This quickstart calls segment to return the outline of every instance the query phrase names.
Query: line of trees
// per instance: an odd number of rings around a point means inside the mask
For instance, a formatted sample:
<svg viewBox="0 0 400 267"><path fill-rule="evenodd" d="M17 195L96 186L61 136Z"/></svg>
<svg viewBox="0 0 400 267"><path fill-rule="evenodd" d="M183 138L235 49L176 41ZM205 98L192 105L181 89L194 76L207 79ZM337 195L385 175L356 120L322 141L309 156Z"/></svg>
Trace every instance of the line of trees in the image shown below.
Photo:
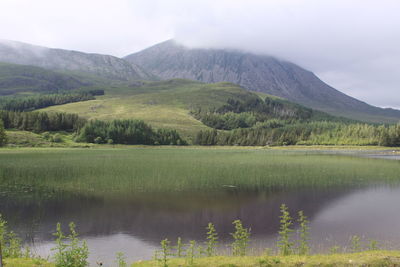
<svg viewBox="0 0 400 267"><path fill-rule="evenodd" d="M282 100L266 97L264 101L256 96L250 96L241 100L228 99L226 104L217 109L210 109L204 110L200 108L191 111L192 115L206 125L212 128L220 130L231 130L241 128L250 128L276 118L285 124L292 124L298 122L321 121L327 120L332 121L344 121L344 119L334 117L322 112L317 111L295 104Z"/></svg>
<svg viewBox="0 0 400 267"><path fill-rule="evenodd" d="M151 126L139 120L115 120L109 121L91 120L79 131L79 134L76 140L79 142L101 143L132 144L155 145L185 145L187 144L180 136L177 131L164 129L153 130Z"/></svg>
<svg viewBox="0 0 400 267"><path fill-rule="evenodd" d="M86 120L82 118L75 114L61 113L30 112L18 112L12 111L0 110L0 120L2 120L6 129L10 129L9 128L22 130L31 131L38 133L48 131L76 131L85 126Z"/></svg>
<svg viewBox="0 0 400 267"><path fill-rule="evenodd" d="M42 94L23 97L17 97L5 98L0 101L0 109L12 111L30 111L51 106L83 101L91 100L95 99L94 95L103 95L105 90L101 90L96 90L82 91L68 92L64 92L53 94Z"/></svg>
<svg viewBox="0 0 400 267"><path fill-rule="evenodd" d="M5 145L7 141L7 139L3 123L3 122L0 118L0 147Z"/></svg>
<svg viewBox="0 0 400 267"><path fill-rule="evenodd" d="M270 127L265 126L261 127L235 129L231 131L219 131L215 130L203 131L198 132L195 138L194 143L198 145L237 145L252 146L256 145L260 146L269 145L371 145L394 146L400 146L400 124L388 126L379 126L359 123L349 124L334 122L318 122L300 123L289 125L279 125L279 122L273 122Z"/></svg>

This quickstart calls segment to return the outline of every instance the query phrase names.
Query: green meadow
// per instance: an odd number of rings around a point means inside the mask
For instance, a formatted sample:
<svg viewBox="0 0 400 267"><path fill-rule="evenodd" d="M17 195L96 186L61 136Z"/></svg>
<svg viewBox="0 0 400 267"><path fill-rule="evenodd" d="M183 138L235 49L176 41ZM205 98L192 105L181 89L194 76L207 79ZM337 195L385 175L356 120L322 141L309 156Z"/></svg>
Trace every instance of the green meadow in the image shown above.
<svg viewBox="0 0 400 267"><path fill-rule="evenodd" d="M337 155L311 151L277 150L256 148L209 148L187 147L183 148L171 147L126 147L108 148L104 146L90 149L51 148L38 148L4 149L0 150L0 182L3 187L18 189L18 188L47 189L94 195L130 194L134 192L170 192L219 191L233 188L242 191L288 189L307 187L360 186L379 184L398 183L399 161L375 159L346 155Z"/></svg>
<svg viewBox="0 0 400 267"><path fill-rule="evenodd" d="M41 111L53 111L71 113L76 113L83 117L90 119L112 120L113 119L138 119L143 120L156 128L165 128L178 130L184 137L191 137L201 130L211 129L190 115L190 110L197 107L208 108L221 106L226 103L226 99L232 99L239 100L244 96L248 96L253 94L236 85L229 83L206 84L198 82L186 80L175 79L169 81L146 83L128 87L120 86L105 88L105 95L98 97L94 100L73 103L45 108ZM263 93L263 97L268 96Z"/></svg>

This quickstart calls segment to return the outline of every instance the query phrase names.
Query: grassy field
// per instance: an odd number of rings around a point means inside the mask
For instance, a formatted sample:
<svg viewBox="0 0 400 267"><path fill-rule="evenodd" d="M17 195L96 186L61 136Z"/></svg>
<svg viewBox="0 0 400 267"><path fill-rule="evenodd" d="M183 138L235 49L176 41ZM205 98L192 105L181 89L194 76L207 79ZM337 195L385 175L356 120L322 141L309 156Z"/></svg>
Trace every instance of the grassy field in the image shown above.
<svg viewBox="0 0 400 267"><path fill-rule="evenodd" d="M133 192L170 192L215 191L224 190L227 186L241 190L292 189L302 187L361 186L365 185L398 182L399 161L394 161L325 154L319 154L312 151L301 151L258 149L246 149L200 148L188 147L184 148L170 147L133 147L105 148L100 147L91 149L64 149L60 148L46 149L0 149L0 185L14 188L27 187L35 187L89 194L129 194Z"/></svg>

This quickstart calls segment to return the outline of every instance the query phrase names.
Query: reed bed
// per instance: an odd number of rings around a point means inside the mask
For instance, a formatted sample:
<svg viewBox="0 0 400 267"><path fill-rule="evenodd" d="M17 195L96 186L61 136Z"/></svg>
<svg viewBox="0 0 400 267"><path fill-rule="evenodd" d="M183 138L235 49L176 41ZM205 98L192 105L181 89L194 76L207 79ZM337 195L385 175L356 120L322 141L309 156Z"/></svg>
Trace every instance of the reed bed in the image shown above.
<svg viewBox="0 0 400 267"><path fill-rule="evenodd" d="M363 158L354 156L324 154L312 152L286 151L255 149L223 149L159 147L135 147L112 149L18 149L0 150L0 183L3 190L15 189L28 190L40 188L98 195L109 194L129 194L143 192L177 192L239 190L243 191L289 189L308 187L359 186L399 183L400 179L399 173L400 162L380 159Z"/></svg>

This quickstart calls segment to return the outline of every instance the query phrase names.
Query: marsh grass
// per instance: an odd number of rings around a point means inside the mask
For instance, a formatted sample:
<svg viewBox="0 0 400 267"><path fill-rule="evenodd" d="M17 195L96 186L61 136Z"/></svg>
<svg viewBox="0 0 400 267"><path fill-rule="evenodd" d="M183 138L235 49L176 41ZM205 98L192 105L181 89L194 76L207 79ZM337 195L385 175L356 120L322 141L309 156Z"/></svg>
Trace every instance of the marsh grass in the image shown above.
<svg viewBox="0 0 400 267"><path fill-rule="evenodd" d="M100 149L8 149L0 150L0 184L3 189L12 190L44 188L55 191L66 191L91 195L119 195L143 192L165 192L222 191L226 190L253 191L285 189L311 188L376 185L398 183L400 179L398 175L399 162L347 156L317 154L310 152L295 152L254 149L230 149L180 148L171 147L161 148L138 148Z"/></svg>

